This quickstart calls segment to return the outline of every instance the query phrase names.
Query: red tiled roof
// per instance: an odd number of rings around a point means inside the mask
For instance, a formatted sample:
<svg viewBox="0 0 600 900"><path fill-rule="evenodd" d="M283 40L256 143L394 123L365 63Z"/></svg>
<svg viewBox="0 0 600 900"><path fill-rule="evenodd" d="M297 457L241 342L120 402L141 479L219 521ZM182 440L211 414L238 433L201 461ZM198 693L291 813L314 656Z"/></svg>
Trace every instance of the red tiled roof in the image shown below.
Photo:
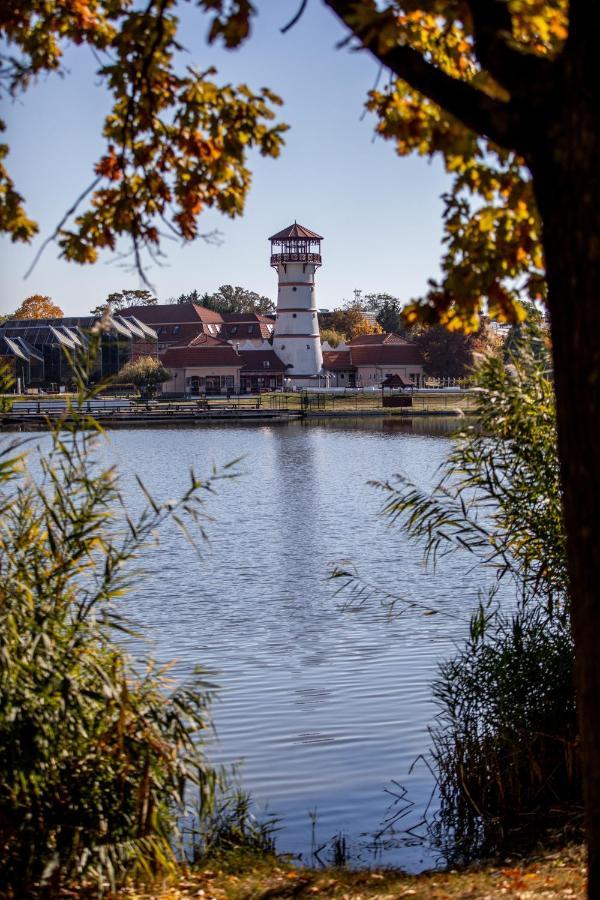
<svg viewBox="0 0 600 900"><path fill-rule="evenodd" d="M226 343L222 343L217 346L205 346L169 348L162 357L163 364L167 367L179 368L185 366L201 368L219 366L235 368L241 368L242 360L233 347Z"/></svg>
<svg viewBox="0 0 600 900"><path fill-rule="evenodd" d="M263 351L265 350L247 351L240 350L239 355L243 362L242 375L251 372L262 372L266 370L273 372L283 372L287 368L284 364L273 350ZM264 366L264 362L268 362L270 366Z"/></svg>
<svg viewBox="0 0 600 900"><path fill-rule="evenodd" d="M162 304L133 306L118 312L122 316L128 316L133 315L141 321L150 325L187 324L200 323L201 319L197 311L198 307L191 303L184 304Z"/></svg>
<svg viewBox="0 0 600 900"><path fill-rule="evenodd" d="M408 342L404 344L395 344L375 346L352 347L350 351L353 364L357 366L390 366L423 365L424 361L419 350L414 344Z"/></svg>
<svg viewBox="0 0 600 900"><path fill-rule="evenodd" d="M353 348L359 346L365 346L397 344L406 344L410 343L406 339L395 333L384 333L359 335L348 342L348 346Z"/></svg>
<svg viewBox="0 0 600 900"><path fill-rule="evenodd" d="M170 346L186 346L195 338L202 334L204 326L199 320L196 324L163 324L153 326L157 332L159 344L166 344Z"/></svg>
<svg viewBox="0 0 600 900"><path fill-rule="evenodd" d="M119 312L121 316L133 315L141 321L151 325L185 324L200 323L215 323L219 324L223 322L223 316L219 313L196 304L190 303L164 304L133 306Z"/></svg>
<svg viewBox="0 0 600 900"><path fill-rule="evenodd" d="M355 368L352 363L349 350L341 351L332 351L323 351L323 367L330 370L347 370Z"/></svg>
<svg viewBox="0 0 600 900"><path fill-rule="evenodd" d="M249 322L256 323L261 322L270 323L274 323L276 317L261 315L261 314L246 312L248 313L223 313L222 318L225 323L232 323L234 324L244 322Z"/></svg>
<svg viewBox="0 0 600 900"><path fill-rule="evenodd" d="M193 347L224 346L230 346L227 341L213 336L205 332L201 332L187 344L184 346Z"/></svg>
<svg viewBox="0 0 600 900"><path fill-rule="evenodd" d="M267 339L273 334L273 327L269 328L268 324L249 322L244 322L240 324L232 324L228 323L224 326L229 340L240 340L253 339L255 340L259 338Z"/></svg>
<svg viewBox="0 0 600 900"><path fill-rule="evenodd" d="M270 241L277 240L283 240L291 238L295 238L317 240L323 240L322 236L301 225L294 221L294 224L277 233L269 238Z"/></svg>

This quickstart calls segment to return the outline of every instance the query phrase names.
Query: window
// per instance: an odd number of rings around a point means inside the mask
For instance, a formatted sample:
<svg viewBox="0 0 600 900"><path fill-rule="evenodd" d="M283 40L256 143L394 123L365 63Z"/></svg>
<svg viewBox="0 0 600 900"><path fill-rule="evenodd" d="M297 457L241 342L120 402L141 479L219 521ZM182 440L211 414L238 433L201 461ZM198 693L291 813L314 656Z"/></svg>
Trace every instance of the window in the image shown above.
<svg viewBox="0 0 600 900"><path fill-rule="evenodd" d="M270 361L265 360L264 362L263 360L263 367L266 368L270 368Z"/></svg>
<svg viewBox="0 0 600 900"><path fill-rule="evenodd" d="M234 375L228 375L226 376L221 376L221 384L223 387L233 389L234 385Z"/></svg>
<svg viewBox="0 0 600 900"><path fill-rule="evenodd" d="M306 344L306 348L309 349L310 349L310 344Z"/></svg>
<svg viewBox="0 0 600 900"><path fill-rule="evenodd" d="M234 326L231 326L230 333L233 335L237 333L238 327L237 325L232 325Z"/></svg>
<svg viewBox="0 0 600 900"><path fill-rule="evenodd" d="M296 286L294 286L293 289L294 293L297 289Z"/></svg>
<svg viewBox="0 0 600 900"><path fill-rule="evenodd" d="M175 335L179 333L181 329L181 326L179 325L175 325L173 328L173 334Z"/></svg>
<svg viewBox="0 0 600 900"><path fill-rule="evenodd" d="M294 312L292 315L293 318L296 318L297 316L296 312L295 314Z"/></svg>
<svg viewBox="0 0 600 900"><path fill-rule="evenodd" d="M280 347L281 350L285 350L285 345L281 345L281 349Z"/></svg>

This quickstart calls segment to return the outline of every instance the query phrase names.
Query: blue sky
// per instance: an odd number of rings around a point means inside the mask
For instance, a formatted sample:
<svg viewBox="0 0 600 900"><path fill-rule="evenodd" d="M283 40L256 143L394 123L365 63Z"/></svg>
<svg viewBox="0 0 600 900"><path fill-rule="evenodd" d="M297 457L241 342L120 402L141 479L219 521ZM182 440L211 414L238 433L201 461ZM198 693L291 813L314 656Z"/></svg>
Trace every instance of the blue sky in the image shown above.
<svg viewBox="0 0 600 900"><path fill-rule="evenodd" d="M285 100L280 117L291 126L281 158L274 160L252 156L253 181L244 216L233 221L209 210L201 221L204 232L219 228L223 243L214 247L201 241L182 247L166 242L167 267L147 270L160 300L194 289L211 292L224 283L238 284L275 298L276 274L269 267L268 236L296 220L323 235L323 265L318 274L318 306L334 308L357 289L390 292L405 301L425 291L427 279L438 274L441 251L441 195L449 184L440 164L415 157L398 158L392 145L373 137L374 118L363 115L364 99L377 78L378 66L367 54L334 49L346 32L319 0L312 0L300 22L284 36L279 31L297 11L298 0L262 0L250 41L234 52L205 44L207 21L191 4L181 6L181 36L189 62L202 68L215 65L223 82L245 82L254 89L267 85ZM39 245L92 177L92 167L100 154L102 121L110 100L95 81L96 62L86 47L67 51L68 76L46 78L2 111L11 148L7 166L32 215L41 224L41 235L31 247L0 241L0 310L9 312L31 293L49 294L68 314L85 314L114 290L140 287L138 275L121 267L108 253L96 265L83 267L59 260L56 246L50 244L30 278L22 279Z"/></svg>

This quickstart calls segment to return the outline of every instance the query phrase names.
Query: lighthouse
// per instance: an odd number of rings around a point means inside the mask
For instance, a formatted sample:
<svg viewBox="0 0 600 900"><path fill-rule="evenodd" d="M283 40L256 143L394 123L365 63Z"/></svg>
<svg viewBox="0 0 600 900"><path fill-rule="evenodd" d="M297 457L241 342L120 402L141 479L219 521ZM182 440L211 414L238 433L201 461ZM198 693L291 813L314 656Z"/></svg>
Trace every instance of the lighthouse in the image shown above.
<svg viewBox="0 0 600 900"><path fill-rule="evenodd" d="M314 386L323 364L317 310L315 279L315 271L321 264L320 242L324 238L307 228L295 223L269 238L271 245L271 266L278 271L277 317L274 331L273 347L277 355L286 366L286 377L292 379L296 386Z"/></svg>

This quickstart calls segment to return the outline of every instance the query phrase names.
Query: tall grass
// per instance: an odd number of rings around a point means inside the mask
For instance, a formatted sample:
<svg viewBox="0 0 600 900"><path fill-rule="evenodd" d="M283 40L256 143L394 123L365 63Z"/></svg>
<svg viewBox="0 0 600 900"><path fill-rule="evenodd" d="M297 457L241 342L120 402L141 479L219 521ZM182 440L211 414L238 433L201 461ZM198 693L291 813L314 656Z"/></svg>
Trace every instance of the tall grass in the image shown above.
<svg viewBox="0 0 600 900"><path fill-rule="evenodd" d="M150 875L170 870L176 857L178 820L193 793L204 816L210 814L216 775L203 757L203 738L207 728L210 689L199 670L188 684L176 684L148 658L144 667L134 667L119 638L128 628L116 604L140 575L136 562L142 549L156 540L156 533L170 519L187 532L202 535L208 518L205 504L223 473L201 480L191 471L187 490L177 502L159 503L145 491L146 505L140 515L133 518L120 491L116 469L102 467L98 444L103 438L95 421L78 413L77 401L68 417L52 428L40 452L7 437L0 453L0 884L6 896L54 896L70 881L90 880L115 887L124 875ZM93 395L84 387L85 370L74 363L80 386L79 404Z"/></svg>
<svg viewBox="0 0 600 900"><path fill-rule="evenodd" d="M508 367L498 358L487 359L476 376L479 424L460 435L433 491L427 494L402 475L377 486L387 494L383 512L422 546L429 563L441 565L445 555L458 549L472 554L480 565L493 569L497 580L514 585L515 604L506 609L496 602L496 588L471 616L469 638L455 656L441 666L433 690L441 712L431 732L442 809L432 831L437 841L452 862L526 846L555 829L576 829L580 819L582 791L573 678L573 658L561 488L557 454L554 397L548 357L536 328L528 328L513 350Z"/></svg>

